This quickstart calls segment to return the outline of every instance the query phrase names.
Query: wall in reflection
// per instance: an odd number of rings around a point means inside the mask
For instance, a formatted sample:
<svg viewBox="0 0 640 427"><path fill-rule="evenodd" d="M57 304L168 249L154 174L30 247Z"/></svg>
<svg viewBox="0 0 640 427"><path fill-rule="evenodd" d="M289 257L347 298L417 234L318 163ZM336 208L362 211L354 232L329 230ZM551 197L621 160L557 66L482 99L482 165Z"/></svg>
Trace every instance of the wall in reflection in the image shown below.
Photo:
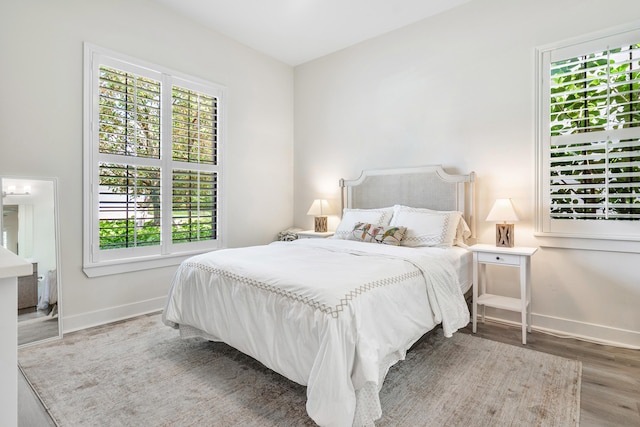
<svg viewBox="0 0 640 427"><path fill-rule="evenodd" d="M57 253L56 184L55 179L33 179L10 177L2 177L2 239L2 246L33 263L33 274L18 278L18 297L17 302L18 324L18 344L22 345L60 336L58 289L59 270L57 266L58 257Z"/></svg>

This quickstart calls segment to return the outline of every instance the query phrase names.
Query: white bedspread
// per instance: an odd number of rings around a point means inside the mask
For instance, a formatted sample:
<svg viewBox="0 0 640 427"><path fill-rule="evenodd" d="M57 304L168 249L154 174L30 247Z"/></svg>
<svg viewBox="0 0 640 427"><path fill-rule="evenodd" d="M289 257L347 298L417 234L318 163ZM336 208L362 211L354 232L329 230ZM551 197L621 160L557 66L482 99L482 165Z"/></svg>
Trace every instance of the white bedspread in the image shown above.
<svg viewBox="0 0 640 427"><path fill-rule="evenodd" d="M390 366L405 357L406 350L427 331L442 322L445 336L449 335L469 323L469 313L457 281L457 275L445 250L438 248L406 248L334 239L303 239L292 242L275 242L269 245L217 251L193 257L182 263L174 278L163 317L165 323L173 327L181 325L197 328L214 338L223 341L260 361L268 367L307 388L307 413L321 426L345 426L370 424L381 415L378 393Z"/></svg>

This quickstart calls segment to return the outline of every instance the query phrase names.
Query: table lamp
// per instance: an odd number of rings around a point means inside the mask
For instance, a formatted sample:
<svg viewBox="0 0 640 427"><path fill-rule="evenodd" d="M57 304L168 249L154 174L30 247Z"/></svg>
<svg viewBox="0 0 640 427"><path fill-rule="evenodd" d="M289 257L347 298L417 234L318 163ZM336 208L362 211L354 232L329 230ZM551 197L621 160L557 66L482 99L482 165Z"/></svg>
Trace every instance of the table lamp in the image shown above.
<svg viewBox="0 0 640 427"><path fill-rule="evenodd" d="M327 232L327 217L326 213L328 213L330 208L327 200L323 199L315 199L307 213L307 215L315 215L314 230L316 232Z"/></svg>
<svg viewBox="0 0 640 427"><path fill-rule="evenodd" d="M496 199L496 200L486 219L487 221L498 222L496 225L496 246L501 247L514 247L514 224L507 222L515 222L519 220L517 215L514 210L513 206L510 199Z"/></svg>

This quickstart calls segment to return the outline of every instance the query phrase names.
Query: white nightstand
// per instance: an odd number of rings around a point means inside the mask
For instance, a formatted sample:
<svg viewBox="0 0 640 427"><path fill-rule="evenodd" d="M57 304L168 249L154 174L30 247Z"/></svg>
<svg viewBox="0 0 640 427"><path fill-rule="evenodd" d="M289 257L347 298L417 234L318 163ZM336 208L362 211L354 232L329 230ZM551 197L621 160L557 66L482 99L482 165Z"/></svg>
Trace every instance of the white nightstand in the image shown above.
<svg viewBox="0 0 640 427"><path fill-rule="evenodd" d="M333 236L334 232L333 231L321 232L316 232L313 230L305 230L307 231L302 231L295 233L297 234L299 239L320 238L325 238Z"/></svg>
<svg viewBox="0 0 640 427"><path fill-rule="evenodd" d="M473 292L472 315L472 330L475 334L477 330L477 306L482 305L482 320L484 324L485 312L485 306L520 312L522 316L522 343L526 345L526 333L531 331L531 258L538 248L524 247L498 247L494 245L478 244L470 247L473 252ZM486 264L500 265L520 268L520 298L508 297L486 293ZM477 287L480 286L480 294Z"/></svg>

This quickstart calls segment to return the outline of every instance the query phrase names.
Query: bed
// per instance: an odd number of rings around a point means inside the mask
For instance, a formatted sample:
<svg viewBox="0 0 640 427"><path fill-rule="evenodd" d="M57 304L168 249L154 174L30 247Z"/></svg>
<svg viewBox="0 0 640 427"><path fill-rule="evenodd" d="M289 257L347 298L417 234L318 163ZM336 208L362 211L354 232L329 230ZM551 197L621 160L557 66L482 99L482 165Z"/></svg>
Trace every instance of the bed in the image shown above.
<svg viewBox="0 0 640 427"><path fill-rule="evenodd" d="M446 173L439 165L412 168L367 170L356 180L340 180L342 217L333 238L274 242L268 245L220 250L191 257L180 265L172 282L163 317L164 323L180 330L181 336L223 341L291 380L307 387L307 413L318 424L324 426L372 425L382 414L378 395L389 368L404 358L407 350L427 332L440 325L447 337L469 323L469 312L463 296L471 285L471 255L465 246L474 236L473 194L474 174L460 175Z"/></svg>

